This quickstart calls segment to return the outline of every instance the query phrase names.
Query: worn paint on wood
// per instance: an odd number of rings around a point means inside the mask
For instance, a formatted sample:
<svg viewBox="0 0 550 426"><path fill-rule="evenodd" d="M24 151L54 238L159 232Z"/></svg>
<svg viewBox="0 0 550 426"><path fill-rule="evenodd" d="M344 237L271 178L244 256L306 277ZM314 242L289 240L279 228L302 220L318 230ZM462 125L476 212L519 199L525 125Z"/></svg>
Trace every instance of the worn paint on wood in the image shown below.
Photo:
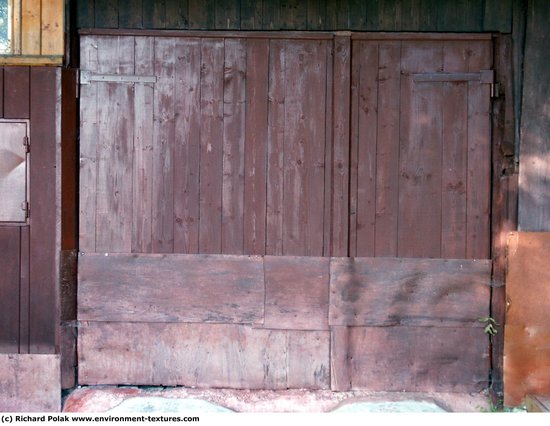
<svg viewBox="0 0 550 426"><path fill-rule="evenodd" d="M20 254L21 236L19 227L0 227L0 253L2 253L2 261L0 265L0 324L2 324L0 331L0 352L9 353L15 353L19 352L19 322L20 308L19 304L20 294Z"/></svg>
<svg viewBox="0 0 550 426"><path fill-rule="evenodd" d="M264 260L265 270L265 314L264 327L273 329L312 330L328 330L329 282L329 258L265 256Z"/></svg>
<svg viewBox="0 0 550 426"><path fill-rule="evenodd" d="M488 315L488 307L491 266L490 261L401 259L393 258L332 258L331 263L331 280L329 318L330 325L367 326L386 326L407 325L453 327L459 326L472 327L480 327L478 319Z"/></svg>
<svg viewBox="0 0 550 426"><path fill-rule="evenodd" d="M60 365L59 355L16 355L0 354L0 412L59 412L61 408Z"/></svg>
<svg viewBox="0 0 550 426"><path fill-rule="evenodd" d="M548 315L550 307L550 276L547 265L550 252L550 233L520 232L511 234L508 247L508 270L506 286L506 297L507 305L504 350L504 380L505 404L513 406L521 403L526 394L550 394L550 375L547 367L550 362L550 350L548 343L550 336L550 319Z"/></svg>
<svg viewBox="0 0 550 426"><path fill-rule="evenodd" d="M249 389L279 389L296 388L327 389L329 385L329 331L290 331L257 329L241 325L217 324L158 324L106 323L82 322L79 332L79 384L117 384L213 387Z"/></svg>
<svg viewBox="0 0 550 426"><path fill-rule="evenodd" d="M263 262L261 257L211 255L179 255L85 254L79 258L79 295L78 320L150 322L206 322L262 324L264 299Z"/></svg>
<svg viewBox="0 0 550 426"><path fill-rule="evenodd" d="M363 389L372 391L449 392L478 392L487 387L489 366L489 340L482 328L396 327L350 327L349 332L349 365L352 389Z"/></svg>
<svg viewBox="0 0 550 426"><path fill-rule="evenodd" d="M15 67L4 67L4 118L12 118L21 119L30 117L30 72L28 67L13 66Z"/></svg>
<svg viewBox="0 0 550 426"><path fill-rule="evenodd" d="M351 388L351 379L349 365L349 355L348 351L349 345L349 328L346 326L331 326L331 353L330 357L331 367L331 391L349 391Z"/></svg>

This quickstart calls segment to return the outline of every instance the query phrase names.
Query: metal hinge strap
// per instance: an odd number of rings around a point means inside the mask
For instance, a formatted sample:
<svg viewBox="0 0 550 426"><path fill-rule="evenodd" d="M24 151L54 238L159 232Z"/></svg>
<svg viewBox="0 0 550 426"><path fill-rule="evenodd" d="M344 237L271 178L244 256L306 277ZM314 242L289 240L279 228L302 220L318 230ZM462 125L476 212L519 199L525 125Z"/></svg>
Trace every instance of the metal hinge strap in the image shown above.
<svg viewBox="0 0 550 426"><path fill-rule="evenodd" d="M25 136L23 141L23 145L25 150L25 153L29 153L30 151L30 141L28 136Z"/></svg>
<svg viewBox="0 0 550 426"><path fill-rule="evenodd" d="M89 71L84 71L80 70L80 85L90 84L91 82L124 83L156 83L158 77L154 76L128 75L110 74L96 74Z"/></svg>
<svg viewBox="0 0 550 426"><path fill-rule="evenodd" d="M29 218L30 213L30 209L29 202L27 201L23 201L21 204L21 211L22 209L25 213L25 218Z"/></svg>
<svg viewBox="0 0 550 426"><path fill-rule="evenodd" d="M492 84L494 81L494 70L481 70L478 72L445 72L423 73L412 73L413 81L418 82L469 82L467 81L479 82L483 84Z"/></svg>

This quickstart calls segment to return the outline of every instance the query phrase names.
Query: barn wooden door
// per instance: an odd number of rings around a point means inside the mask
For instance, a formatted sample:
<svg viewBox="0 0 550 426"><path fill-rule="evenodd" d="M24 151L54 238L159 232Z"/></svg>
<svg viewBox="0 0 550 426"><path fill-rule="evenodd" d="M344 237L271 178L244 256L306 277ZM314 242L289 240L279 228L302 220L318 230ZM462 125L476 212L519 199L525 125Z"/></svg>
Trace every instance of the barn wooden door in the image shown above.
<svg viewBox="0 0 550 426"><path fill-rule="evenodd" d="M88 34L81 38L81 126L79 299L79 383L88 384L182 385L274 389L298 388L335 389L478 391L488 384L488 341L479 318L489 314L489 220L491 41L487 36L393 35L302 33L199 33L178 37L163 32L124 35L115 31L108 35Z"/></svg>

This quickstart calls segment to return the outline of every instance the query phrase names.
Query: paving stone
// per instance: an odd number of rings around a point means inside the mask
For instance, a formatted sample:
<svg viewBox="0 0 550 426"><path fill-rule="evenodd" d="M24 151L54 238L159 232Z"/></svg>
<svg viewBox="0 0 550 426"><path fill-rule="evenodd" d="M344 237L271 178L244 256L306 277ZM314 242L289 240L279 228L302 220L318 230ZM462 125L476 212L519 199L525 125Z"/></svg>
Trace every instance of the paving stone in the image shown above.
<svg viewBox="0 0 550 426"><path fill-rule="evenodd" d="M345 404L331 412L337 413L413 413L436 412L447 412L442 408L433 402L417 401L386 401L384 402L357 402Z"/></svg>
<svg viewBox="0 0 550 426"><path fill-rule="evenodd" d="M204 400L194 398L182 399L177 399L157 397L134 397L125 400L120 404L106 412L109 413L184 413L188 414L197 413L232 413L233 411L227 408L209 402Z"/></svg>

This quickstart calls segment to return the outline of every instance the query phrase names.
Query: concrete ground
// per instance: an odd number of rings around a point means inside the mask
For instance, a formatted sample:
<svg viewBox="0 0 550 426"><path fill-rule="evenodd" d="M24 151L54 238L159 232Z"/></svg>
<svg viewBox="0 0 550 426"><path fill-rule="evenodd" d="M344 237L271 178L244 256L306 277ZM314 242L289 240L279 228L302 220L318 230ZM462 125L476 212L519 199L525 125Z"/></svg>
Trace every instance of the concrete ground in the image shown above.
<svg viewBox="0 0 550 426"><path fill-rule="evenodd" d="M283 412L432 412L476 412L489 411L490 406L487 394L441 393L390 393L359 391L342 392L301 390L268 391L221 389L197 389L185 388L93 386L91 387L80 387L72 391L64 400L63 412L107 412L114 413L155 412L183 412L187 413L232 412L268 413Z"/></svg>

